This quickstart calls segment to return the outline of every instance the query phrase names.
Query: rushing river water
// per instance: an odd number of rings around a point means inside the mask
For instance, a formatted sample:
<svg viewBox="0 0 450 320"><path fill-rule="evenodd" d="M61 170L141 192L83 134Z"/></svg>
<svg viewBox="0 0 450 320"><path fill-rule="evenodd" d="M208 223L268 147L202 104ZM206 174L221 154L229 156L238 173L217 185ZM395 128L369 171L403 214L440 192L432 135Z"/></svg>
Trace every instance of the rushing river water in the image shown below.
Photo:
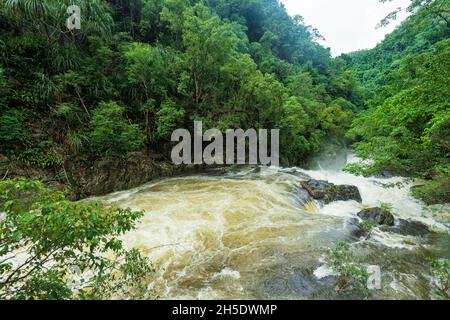
<svg viewBox="0 0 450 320"><path fill-rule="evenodd" d="M409 195L409 185L401 178L382 179L358 177L341 171L322 170L310 171L297 168L237 167L200 175L165 179L131 190L110 195L103 199L121 206L146 211L136 230L123 237L126 247L138 248L151 259L157 270L151 285L163 299L310 299L360 298L357 293L340 296L335 292L335 279L325 264L326 256L339 240L349 241L357 254L370 264L380 266L382 273L382 290L373 293L373 298L405 299L410 298L430 299L430 280L427 256L449 257L449 207L429 208ZM434 232L424 237L407 236L375 230L370 239L363 241L352 236L350 221L362 208L378 206L382 203L391 204L396 218L413 219L427 224ZM356 185L361 193L363 202L335 202L322 207L312 204L304 206L299 199L299 183L307 176L336 183ZM404 185L388 186L400 182Z"/></svg>

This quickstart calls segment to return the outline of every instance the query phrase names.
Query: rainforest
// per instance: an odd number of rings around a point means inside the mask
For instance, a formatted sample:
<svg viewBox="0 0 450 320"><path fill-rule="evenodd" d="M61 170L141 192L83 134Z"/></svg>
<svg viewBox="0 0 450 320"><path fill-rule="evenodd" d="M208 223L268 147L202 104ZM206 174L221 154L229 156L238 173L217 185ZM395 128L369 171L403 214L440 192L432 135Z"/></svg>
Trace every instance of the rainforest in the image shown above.
<svg viewBox="0 0 450 320"><path fill-rule="evenodd" d="M113 299L424 299L450 299L450 0L412 0L380 21L380 27L393 22L401 9L409 16L375 48L332 56L330 49L323 46L320 31L306 23L301 15L291 16L279 0L0 0L0 299L100 300ZM216 137L230 129L251 132L279 130L279 165L243 165L244 161L209 164L174 164L171 159L173 133L180 128L194 136L195 124L201 121L204 128L216 128ZM79 25L68 28L69 6L79 8ZM369 285L373 279L372 265L381 270L376 288ZM201 151L208 146L201 141L193 147Z"/></svg>

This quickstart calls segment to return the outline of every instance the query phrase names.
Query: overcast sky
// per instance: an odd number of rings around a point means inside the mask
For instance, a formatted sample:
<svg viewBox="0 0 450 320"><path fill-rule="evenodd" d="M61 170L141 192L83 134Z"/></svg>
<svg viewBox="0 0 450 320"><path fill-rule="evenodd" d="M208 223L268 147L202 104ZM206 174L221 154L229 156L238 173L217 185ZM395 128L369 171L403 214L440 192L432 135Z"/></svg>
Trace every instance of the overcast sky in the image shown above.
<svg viewBox="0 0 450 320"><path fill-rule="evenodd" d="M330 47L334 56L341 54L358 50L372 48L397 26L407 15L403 14L387 27L376 29L376 25L389 13L399 6L406 6L411 2L408 0L394 0L390 3L381 3L377 0L280 0L285 4L286 8L291 15L299 14L305 18L305 23L311 25L319 30L321 35L325 37L325 41L320 41L325 47Z"/></svg>

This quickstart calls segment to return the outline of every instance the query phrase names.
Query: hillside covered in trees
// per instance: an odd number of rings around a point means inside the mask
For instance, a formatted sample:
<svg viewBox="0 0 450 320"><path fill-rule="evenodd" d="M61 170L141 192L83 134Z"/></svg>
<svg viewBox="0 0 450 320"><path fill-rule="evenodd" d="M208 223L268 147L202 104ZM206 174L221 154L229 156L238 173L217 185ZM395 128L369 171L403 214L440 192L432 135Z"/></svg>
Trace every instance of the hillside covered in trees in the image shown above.
<svg viewBox="0 0 450 320"><path fill-rule="evenodd" d="M366 91L365 111L359 114L347 136L357 140L354 146L361 157L375 161L370 165L365 165L351 169L368 174L387 172L405 176L420 177L427 180L423 185L414 189L413 193L429 203L450 202L450 78L450 0L437 1L413 1L410 8L414 14L374 49L344 55L338 59L345 61L364 86Z"/></svg>
<svg viewBox="0 0 450 320"><path fill-rule="evenodd" d="M65 26L65 9L72 1L7 1L0 3L0 53L2 99L0 141L2 154L43 167L61 166L67 161L82 160L86 165L103 157L126 156L127 152L142 150L167 154L170 135L175 128L191 128L194 120L201 120L207 128L280 128L283 164L301 164L313 153L319 151L324 140L344 134L350 124L353 114L363 103L360 89L354 76L330 56L330 51L316 43L318 32L304 24L301 17L290 17L277 0L239 1L137 0L127 1L74 1L82 8L82 30L68 31Z"/></svg>

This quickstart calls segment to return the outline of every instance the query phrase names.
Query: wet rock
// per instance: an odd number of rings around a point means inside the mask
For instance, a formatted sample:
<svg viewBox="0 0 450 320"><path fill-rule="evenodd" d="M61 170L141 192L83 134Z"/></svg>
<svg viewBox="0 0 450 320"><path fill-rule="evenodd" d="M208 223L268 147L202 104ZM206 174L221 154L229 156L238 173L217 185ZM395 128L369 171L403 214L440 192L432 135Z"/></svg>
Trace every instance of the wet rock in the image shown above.
<svg viewBox="0 0 450 320"><path fill-rule="evenodd" d="M302 270L296 270L290 274L288 279L289 286L293 292L294 296L306 298L323 297L323 298L332 296L334 294L330 288L334 288L337 282L337 278L333 276L330 276L319 279L314 275L313 270L307 269Z"/></svg>
<svg viewBox="0 0 450 320"><path fill-rule="evenodd" d="M126 159L110 158L105 158L95 163L92 167L81 173L76 171L76 167L70 169L75 179L79 184L83 194L88 196L95 195L101 195L116 191L129 189L143 184L160 177L173 176L184 168L180 166L176 167L169 163L163 162L157 162L143 153L136 152L130 153Z"/></svg>
<svg viewBox="0 0 450 320"><path fill-rule="evenodd" d="M8 172L8 178L21 177L33 180L40 180L48 187L59 190L67 190L69 200L78 200L86 197L104 195L113 192L133 188L158 178L163 177L168 177L197 170L195 166L176 166L167 161L161 162L156 161L145 153L136 152L130 154L126 157L115 157L105 158L97 161L88 168L84 163L74 159L65 161L64 168L49 168L45 169L16 161L10 164L7 168L3 170L0 162L0 179Z"/></svg>
<svg viewBox="0 0 450 320"><path fill-rule="evenodd" d="M395 233L406 236L408 235L411 236L422 237L426 236L431 233L428 227L424 224L420 222L410 220L398 219L394 226L383 226L379 229L383 231Z"/></svg>
<svg viewBox="0 0 450 320"><path fill-rule="evenodd" d="M229 168L220 166L205 166L202 171L201 170L198 174L210 176L224 176L229 172Z"/></svg>
<svg viewBox="0 0 450 320"><path fill-rule="evenodd" d="M272 274L262 281L264 283L258 283L256 290L256 298L265 299L344 299L349 298L348 295L339 295L334 289L339 279L335 276L329 276L321 278L317 278L314 274L314 270L317 266L315 267L309 267L289 269L275 269ZM359 296L354 294L352 297L355 299L361 298Z"/></svg>
<svg viewBox="0 0 450 320"><path fill-rule="evenodd" d="M394 216L389 211L379 208L368 208L370 209L365 209L360 212L357 214L361 219L366 220L372 221L378 225L381 225L394 226L395 220Z"/></svg>
<svg viewBox="0 0 450 320"><path fill-rule="evenodd" d="M317 234L320 239L316 240L316 243L323 243L324 246L327 246L331 243L336 243L340 241L344 241L348 243L352 243L360 241L363 238L368 238L370 231L364 228L361 224L359 219L355 218L345 219L343 222L341 218L336 217L336 223L339 219L339 223L335 227L326 229Z"/></svg>
<svg viewBox="0 0 450 320"><path fill-rule="evenodd" d="M361 203L362 199L359 190L356 186L346 185L337 185L330 183L326 181L316 180L311 179L303 183L303 188L307 190L314 199L322 201L326 204L337 201L348 201L353 200Z"/></svg>
<svg viewBox="0 0 450 320"><path fill-rule="evenodd" d="M326 181L310 179L306 182L308 186L314 190L316 192L320 192L325 190L329 188L332 184Z"/></svg>
<svg viewBox="0 0 450 320"><path fill-rule="evenodd" d="M345 233L349 234L355 241L363 237L367 237L367 230L361 227L360 223L359 223L358 219L354 218L345 222L344 227L344 229Z"/></svg>
<svg viewBox="0 0 450 320"><path fill-rule="evenodd" d="M374 177L377 178L384 179L388 179L393 177L395 176L391 173L386 171L375 175Z"/></svg>
<svg viewBox="0 0 450 320"><path fill-rule="evenodd" d="M359 190L356 186L348 185L340 185L338 186L337 187L335 199L336 198L335 202L336 201L348 201L353 200L361 203L362 199Z"/></svg>
<svg viewBox="0 0 450 320"><path fill-rule="evenodd" d="M303 205L310 200L311 196L310 198L309 192L302 188L297 188L298 190L299 191L295 193L295 198L298 203L302 205Z"/></svg>
<svg viewBox="0 0 450 320"><path fill-rule="evenodd" d="M292 175L303 180L310 180L311 178L306 174L297 170L293 169L289 169L287 170L282 170L282 172L287 174Z"/></svg>

